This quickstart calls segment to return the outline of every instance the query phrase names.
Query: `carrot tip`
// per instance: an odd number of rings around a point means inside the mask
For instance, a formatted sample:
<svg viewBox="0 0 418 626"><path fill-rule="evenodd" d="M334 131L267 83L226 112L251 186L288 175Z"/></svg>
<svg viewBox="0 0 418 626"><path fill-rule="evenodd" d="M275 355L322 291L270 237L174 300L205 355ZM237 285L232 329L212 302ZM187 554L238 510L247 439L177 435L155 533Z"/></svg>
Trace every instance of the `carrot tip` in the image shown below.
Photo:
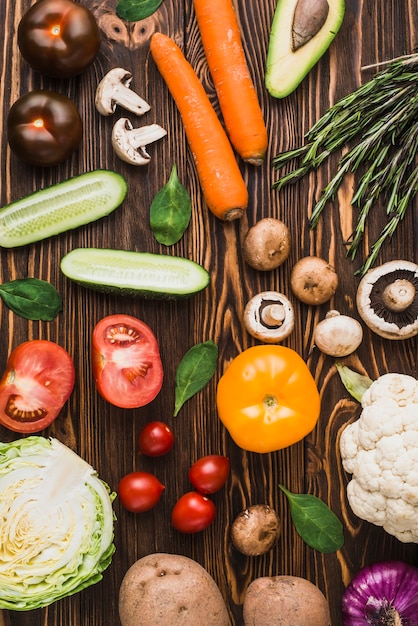
<svg viewBox="0 0 418 626"><path fill-rule="evenodd" d="M236 208L228 210L225 213L222 220L227 221L232 221L238 219L239 219L243 216L244 212L245 211L241 208Z"/></svg>
<svg viewBox="0 0 418 626"><path fill-rule="evenodd" d="M254 158L250 158L244 159L244 162L258 167L259 166L261 166L264 162L264 157L252 157Z"/></svg>

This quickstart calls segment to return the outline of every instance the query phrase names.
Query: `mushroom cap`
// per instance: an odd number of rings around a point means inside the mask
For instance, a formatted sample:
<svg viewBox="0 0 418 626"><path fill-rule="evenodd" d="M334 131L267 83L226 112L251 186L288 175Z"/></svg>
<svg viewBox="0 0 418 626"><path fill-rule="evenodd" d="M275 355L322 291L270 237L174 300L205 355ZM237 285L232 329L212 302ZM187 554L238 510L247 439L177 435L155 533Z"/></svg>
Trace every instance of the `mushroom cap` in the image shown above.
<svg viewBox="0 0 418 626"><path fill-rule="evenodd" d="M269 271L278 267L284 263L289 256L291 248L291 236L288 228L285 223L276 218L267 217L261 219L249 228L244 238L242 246L244 260L249 265L255 269L261 271Z"/></svg>
<svg viewBox="0 0 418 626"><path fill-rule="evenodd" d="M316 306L323 304L329 300L335 293L337 289L339 281L337 273L334 267L324 259L316 256L306 256L299 259L292 269L290 279L291 288L295 296L303 303Z"/></svg>
<svg viewBox="0 0 418 626"><path fill-rule="evenodd" d="M281 530L280 518L277 512L267 504L257 504L250 506L238 514L231 526L231 540L234 547L240 552L248 556L258 556L266 553L272 548L279 538Z"/></svg>
<svg viewBox="0 0 418 626"><path fill-rule="evenodd" d="M313 337L314 343L319 350L325 354L330 356L337 357L347 356L355 351L361 344L363 337L363 330L361 324L355 319L347 315L341 315L337 310L329 310L324 319L317 324L314 330Z"/></svg>
<svg viewBox="0 0 418 626"><path fill-rule="evenodd" d="M404 260L396 260L387 262L382 265L368 271L359 283L356 296L356 303L359 314L367 326L374 332L384 338L397 340L410 338L418 334L418 265L412 262Z"/></svg>

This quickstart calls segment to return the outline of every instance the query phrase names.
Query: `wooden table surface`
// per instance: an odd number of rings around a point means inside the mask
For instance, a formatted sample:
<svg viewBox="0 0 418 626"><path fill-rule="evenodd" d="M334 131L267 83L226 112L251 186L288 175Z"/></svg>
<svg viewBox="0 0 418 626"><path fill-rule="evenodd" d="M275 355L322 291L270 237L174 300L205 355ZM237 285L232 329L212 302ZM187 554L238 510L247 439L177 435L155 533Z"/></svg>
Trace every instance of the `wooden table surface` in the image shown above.
<svg viewBox="0 0 418 626"><path fill-rule="evenodd" d="M123 474L143 468L156 474L166 488L160 504L151 512L136 515L125 512L116 500L115 556L101 583L45 609L29 612L0 612L0 626L118 626L118 588L127 569L138 558L158 550L189 556L207 568L218 584L229 607L232 624L242 625L242 602L247 585L257 576L283 574L303 576L316 583L328 598L333 626L341 626L340 602L345 585L363 564L396 557L418 565L417 545L405 545L352 513L345 497L347 478L341 467L337 441L345 424L359 415L359 405L346 394L332 360L313 348L312 331L331 307L356 317L355 294L359 279L353 272L361 265L363 250L354 263L346 259L343 242L350 235L355 215L350 205L351 180L346 182L333 206L328 206L316 231L308 230L307 221L313 198L326 183L335 164L333 159L316 174L278 193L271 188L276 176L270 161L276 153L301 144L311 124L337 100L370 78L374 72L361 67L413 51L418 41L417 0L347 0L343 25L333 45L294 93L282 100L272 99L264 88L264 71L270 26L277 0L236 0L249 65L264 111L269 137L269 151L264 165L258 169L240 164L251 196L247 213L239 222L222 223L206 210L177 110L149 54L149 40L155 30L169 34L180 44L199 75L216 108L217 102L205 61L191 0L165 0L155 14L142 22L127 24L115 16L116 0L84 0L95 14L104 38L95 65L73 80L52 80L33 73L19 55L16 39L17 25L32 0L3 0L0 5L0 117L2 125L0 168L0 198L2 205L47 185L96 168L108 168L124 174L130 187L123 205L106 219L40 243L0 253L1 281L33 275L51 282L63 295L64 309L54 322L28 322L0 304L0 365L4 368L9 351L27 339L44 338L58 342L73 355L77 376L74 392L58 419L44 434L57 437L91 463L114 490ZM263 455L243 452L232 441L218 420L215 405L216 382L232 358L244 349L259 342L247 335L242 323L245 303L257 292L274 288L288 295L295 307L296 326L285 343L306 359L321 393L322 409L318 426L304 441L280 452ZM157 301L107 296L73 285L60 273L59 262L65 253L81 245L178 254L199 262L211 273L210 288L184 301ZM105 402L96 392L91 369L91 335L94 325L106 315L121 312L137 316L152 327L159 341L165 375L163 389L151 404L139 410L120 410ZM10 105L21 95L36 88L54 89L71 97L79 107L84 125L84 137L79 151L62 166L42 170L19 162L7 147L6 120ZM157 122L167 129L169 135L151 148L152 162L144 168L131 167L116 158L109 140L115 118L102 118L94 108L96 84L107 71L119 65L133 72L133 88L153 106L145 122ZM192 536L178 533L170 525L170 511L177 498L190 489L187 473L192 461L211 452L229 456L232 474L225 488L215 495L217 519L206 531ZM345 545L340 551L325 556L309 548L294 531L279 482L295 492L316 494L328 504L344 523ZM158 245L149 227L149 208L153 197L167 180L174 163L193 200L192 223L179 243L169 248ZM232 550L229 538L230 523L243 508L265 502L280 512L283 530L277 546L263 557L248 558ZM240 245L249 226L265 216L280 217L289 226L293 241L290 257L278 270L262 274L244 264ZM345 363L374 377L392 370L417 376L417 338L404 341L383 340L365 328L363 344ZM206 340L214 340L219 346L218 370L212 381L173 418L175 369L187 348ZM290 269L300 257L313 253L332 262L341 280L336 295L329 303L313 309L295 300L289 286ZM177 443L169 455L155 461L137 457L136 439L141 427L151 419L162 419L173 427ZM391 243L383 248L378 263L396 258L417 261L418 221L416 204L411 207ZM384 224L384 207L376 206L366 231L366 246ZM2 428L0 438L9 442L17 436Z"/></svg>

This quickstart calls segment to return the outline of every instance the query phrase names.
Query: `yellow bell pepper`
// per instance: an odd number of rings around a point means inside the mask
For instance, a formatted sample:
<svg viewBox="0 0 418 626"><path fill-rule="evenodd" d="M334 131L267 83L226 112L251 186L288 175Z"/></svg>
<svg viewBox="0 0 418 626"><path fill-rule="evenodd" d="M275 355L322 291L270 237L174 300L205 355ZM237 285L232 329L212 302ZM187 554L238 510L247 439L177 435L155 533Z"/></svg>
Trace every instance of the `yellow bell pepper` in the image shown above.
<svg viewBox="0 0 418 626"><path fill-rule="evenodd" d="M246 349L233 360L219 381L217 387L217 404L218 416L237 445L246 450L259 453L268 453L287 447L299 441L312 431L318 420L320 412L320 396L315 382L305 362L293 349L276 345L260 345Z"/></svg>

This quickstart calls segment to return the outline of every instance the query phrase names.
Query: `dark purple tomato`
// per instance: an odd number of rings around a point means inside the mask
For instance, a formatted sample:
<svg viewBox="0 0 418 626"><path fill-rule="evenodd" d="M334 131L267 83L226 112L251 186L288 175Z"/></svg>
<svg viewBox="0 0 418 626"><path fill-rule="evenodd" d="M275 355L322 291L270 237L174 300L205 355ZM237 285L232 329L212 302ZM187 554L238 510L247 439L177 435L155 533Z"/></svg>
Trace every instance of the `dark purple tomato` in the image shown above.
<svg viewBox="0 0 418 626"><path fill-rule="evenodd" d="M18 46L23 57L32 68L47 76L59 78L68 78L79 74L93 63L99 51L101 42L101 36L99 28L93 14L83 4L69 0L38 0L23 16L18 27Z"/></svg>
<svg viewBox="0 0 418 626"><path fill-rule="evenodd" d="M56 165L66 160L74 152L81 142L83 130L82 123L77 107L68 97L55 92L44 90L37 90L25 94L12 105L7 118L7 125L8 141L11 149L17 157L33 165L49 167Z"/></svg>

